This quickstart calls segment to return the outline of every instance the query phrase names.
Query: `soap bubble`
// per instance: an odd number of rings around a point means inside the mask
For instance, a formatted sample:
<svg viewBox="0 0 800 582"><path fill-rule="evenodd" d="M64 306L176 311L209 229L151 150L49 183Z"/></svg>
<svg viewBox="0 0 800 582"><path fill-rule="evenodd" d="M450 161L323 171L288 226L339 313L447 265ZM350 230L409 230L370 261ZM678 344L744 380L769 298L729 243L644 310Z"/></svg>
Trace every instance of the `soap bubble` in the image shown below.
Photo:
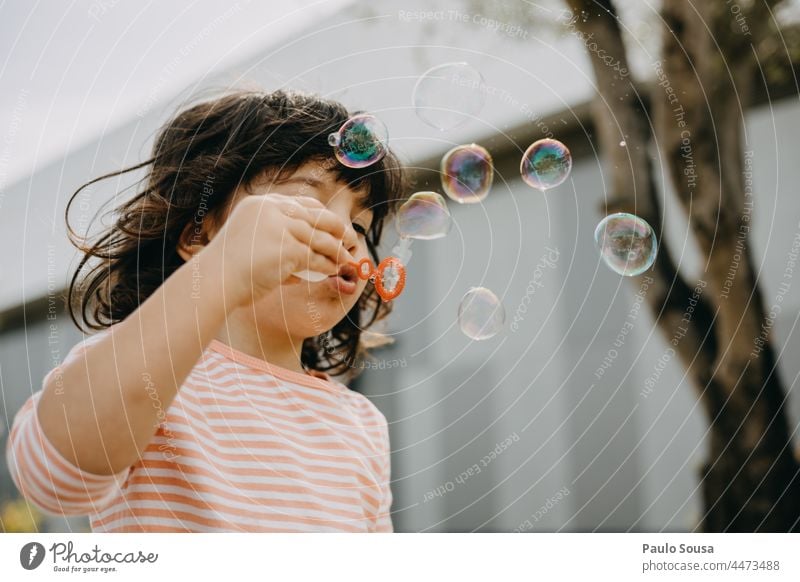
<svg viewBox="0 0 800 582"><path fill-rule="evenodd" d="M397 230L401 237L422 240L429 240L441 238L447 235L451 226L451 217L444 199L439 193L424 191L413 194L398 210L396 222Z"/></svg>
<svg viewBox="0 0 800 582"><path fill-rule="evenodd" d="M446 153L441 162L441 176L442 186L448 197L460 203L476 203L481 201L488 195L493 179L493 164L492 157L486 149L476 144L457 146Z"/></svg>
<svg viewBox="0 0 800 582"><path fill-rule="evenodd" d="M595 241L603 260L607 266L617 273L626 276L637 276L651 267L657 257L657 241L652 227L644 220L632 214L624 213L616 213L605 217L598 225L595 231Z"/></svg>
<svg viewBox="0 0 800 582"><path fill-rule="evenodd" d="M520 168L522 179L530 186L541 190L556 187L565 181L569 175L572 165L572 158L569 150L562 142L552 139L546 138L534 142L523 155Z"/></svg>
<svg viewBox="0 0 800 582"><path fill-rule="evenodd" d="M328 143L333 146L336 158L344 165L351 168L362 168L372 165L384 157L388 150L388 131L385 125L377 118L368 114L361 114L352 117L342 125L338 131L328 135Z"/></svg>
<svg viewBox="0 0 800 582"><path fill-rule="evenodd" d="M485 340L494 336L501 330L505 320L505 310L497 296L489 289L482 287L474 287L469 289L462 299L459 308L458 320L462 332L468 337L474 340Z"/></svg>
<svg viewBox="0 0 800 582"><path fill-rule="evenodd" d="M486 100L484 79L479 71L465 62L443 64L432 68L423 74L416 83L413 93L413 103L417 116L427 124L442 131L449 130L461 125L478 114L484 106Z"/></svg>

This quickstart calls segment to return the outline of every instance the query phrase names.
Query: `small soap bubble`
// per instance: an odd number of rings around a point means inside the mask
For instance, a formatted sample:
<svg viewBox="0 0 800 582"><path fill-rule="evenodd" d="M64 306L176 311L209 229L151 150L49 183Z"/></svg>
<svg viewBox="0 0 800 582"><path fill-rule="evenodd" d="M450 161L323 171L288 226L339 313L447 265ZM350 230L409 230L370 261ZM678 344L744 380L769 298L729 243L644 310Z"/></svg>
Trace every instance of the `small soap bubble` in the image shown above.
<svg viewBox="0 0 800 582"><path fill-rule="evenodd" d="M623 140L619 142L619 146L621 147L625 147L627 145L625 140Z"/></svg>
<svg viewBox="0 0 800 582"><path fill-rule="evenodd" d="M396 222L397 230L401 237L420 240L429 240L441 238L447 235L451 226L451 217L444 198L439 194L434 192L424 191L413 194L398 210Z"/></svg>
<svg viewBox="0 0 800 582"><path fill-rule="evenodd" d="M413 103L417 116L425 123L441 131L449 130L459 126L478 115L485 103L486 97L484 79L479 71L465 62L441 64L425 72L418 80L413 91Z"/></svg>
<svg viewBox="0 0 800 582"><path fill-rule="evenodd" d="M457 146L446 153L441 162L441 179L443 189L449 198L460 203L476 203L482 201L488 194L492 184L494 171L492 157L486 149L475 144Z"/></svg>
<svg viewBox="0 0 800 582"><path fill-rule="evenodd" d="M376 117L368 114L362 114L351 117L337 132L329 134L328 143L334 147L334 153L339 162L348 167L355 168L364 168L377 162L385 156L388 150L388 131L385 125Z"/></svg>
<svg viewBox="0 0 800 582"><path fill-rule="evenodd" d="M522 179L533 188L544 190L558 186L566 180L571 170L572 164L572 158L569 149L562 143L556 139L545 138L535 142L527 149L522 158L520 168Z"/></svg>
<svg viewBox="0 0 800 582"><path fill-rule="evenodd" d="M489 289L482 287L474 287L469 289L462 299L459 307L458 318L460 329L468 337L474 340L486 340L496 335L502 328L505 321L505 309L497 296Z"/></svg>
<svg viewBox="0 0 800 582"><path fill-rule="evenodd" d="M605 217L598 225L595 231L595 242L606 265L615 272L624 276L637 276L651 267L657 257L657 242L655 234L651 226L644 220L632 214L624 213L617 213Z"/></svg>

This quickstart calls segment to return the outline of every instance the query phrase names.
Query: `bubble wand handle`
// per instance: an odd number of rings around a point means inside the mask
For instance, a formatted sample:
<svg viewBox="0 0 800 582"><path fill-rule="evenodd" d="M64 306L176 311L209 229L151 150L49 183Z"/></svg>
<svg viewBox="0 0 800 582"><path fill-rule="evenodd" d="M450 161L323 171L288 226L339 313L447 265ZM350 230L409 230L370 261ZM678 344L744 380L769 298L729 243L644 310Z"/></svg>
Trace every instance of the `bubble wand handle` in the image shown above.
<svg viewBox="0 0 800 582"><path fill-rule="evenodd" d="M412 255L411 249L412 239L405 237L401 237L391 252L394 257L395 257L404 265L408 264Z"/></svg>

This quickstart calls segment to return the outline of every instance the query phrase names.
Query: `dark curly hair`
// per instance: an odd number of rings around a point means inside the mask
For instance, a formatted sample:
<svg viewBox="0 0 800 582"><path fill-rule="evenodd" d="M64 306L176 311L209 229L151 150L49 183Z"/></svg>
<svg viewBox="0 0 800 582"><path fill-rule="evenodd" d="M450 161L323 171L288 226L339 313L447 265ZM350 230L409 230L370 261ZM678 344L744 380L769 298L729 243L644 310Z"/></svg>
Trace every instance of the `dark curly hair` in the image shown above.
<svg viewBox="0 0 800 582"><path fill-rule="evenodd" d="M65 210L69 240L84 253L71 279L66 298L68 313L81 331L105 329L131 315L184 261L177 251L182 232L197 216L209 217L224 212L233 192L241 185L246 186L266 171L289 174L308 161L321 161L331 168L337 180L356 190L365 191L374 218L366 239L369 252L376 265L379 260L377 252L385 219L393 214L406 186L404 171L391 151L379 162L359 171L334 162L333 151L326 138L352 116L342 104L313 95L280 90L275 92L239 91L193 105L179 113L159 130L149 160L98 177L81 186L71 197ZM366 353L362 331L388 314L391 306L380 301L373 286L368 285L356 305L327 335L305 339L300 359L306 368L338 375L356 370L355 361ZM69 209L80 192L98 181L144 169L147 175L135 184L139 193L113 210L113 223L91 243L74 231L69 222ZM213 193L209 196L205 181L213 175Z"/></svg>

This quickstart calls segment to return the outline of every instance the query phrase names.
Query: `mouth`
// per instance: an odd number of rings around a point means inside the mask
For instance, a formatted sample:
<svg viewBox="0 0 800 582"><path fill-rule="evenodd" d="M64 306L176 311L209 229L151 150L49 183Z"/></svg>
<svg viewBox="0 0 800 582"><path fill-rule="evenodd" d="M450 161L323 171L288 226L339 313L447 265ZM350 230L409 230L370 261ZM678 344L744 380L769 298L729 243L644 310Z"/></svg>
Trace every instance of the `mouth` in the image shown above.
<svg viewBox="0 0 800 582"><path fill-rule="evenodd" d="M351 294L356 293L358 277L356 269L350 265L343 265L339 271L338 274L328 277L328 282L330 286L334 288L338 293Z"/></svg>
<svg viewBox="0 0 800 582"><path fill-rule="evenodd" d="M348 282L355 283L358 279L358 275L355 267L349 264L344 264L340 269L337 276Z"/></svg>

